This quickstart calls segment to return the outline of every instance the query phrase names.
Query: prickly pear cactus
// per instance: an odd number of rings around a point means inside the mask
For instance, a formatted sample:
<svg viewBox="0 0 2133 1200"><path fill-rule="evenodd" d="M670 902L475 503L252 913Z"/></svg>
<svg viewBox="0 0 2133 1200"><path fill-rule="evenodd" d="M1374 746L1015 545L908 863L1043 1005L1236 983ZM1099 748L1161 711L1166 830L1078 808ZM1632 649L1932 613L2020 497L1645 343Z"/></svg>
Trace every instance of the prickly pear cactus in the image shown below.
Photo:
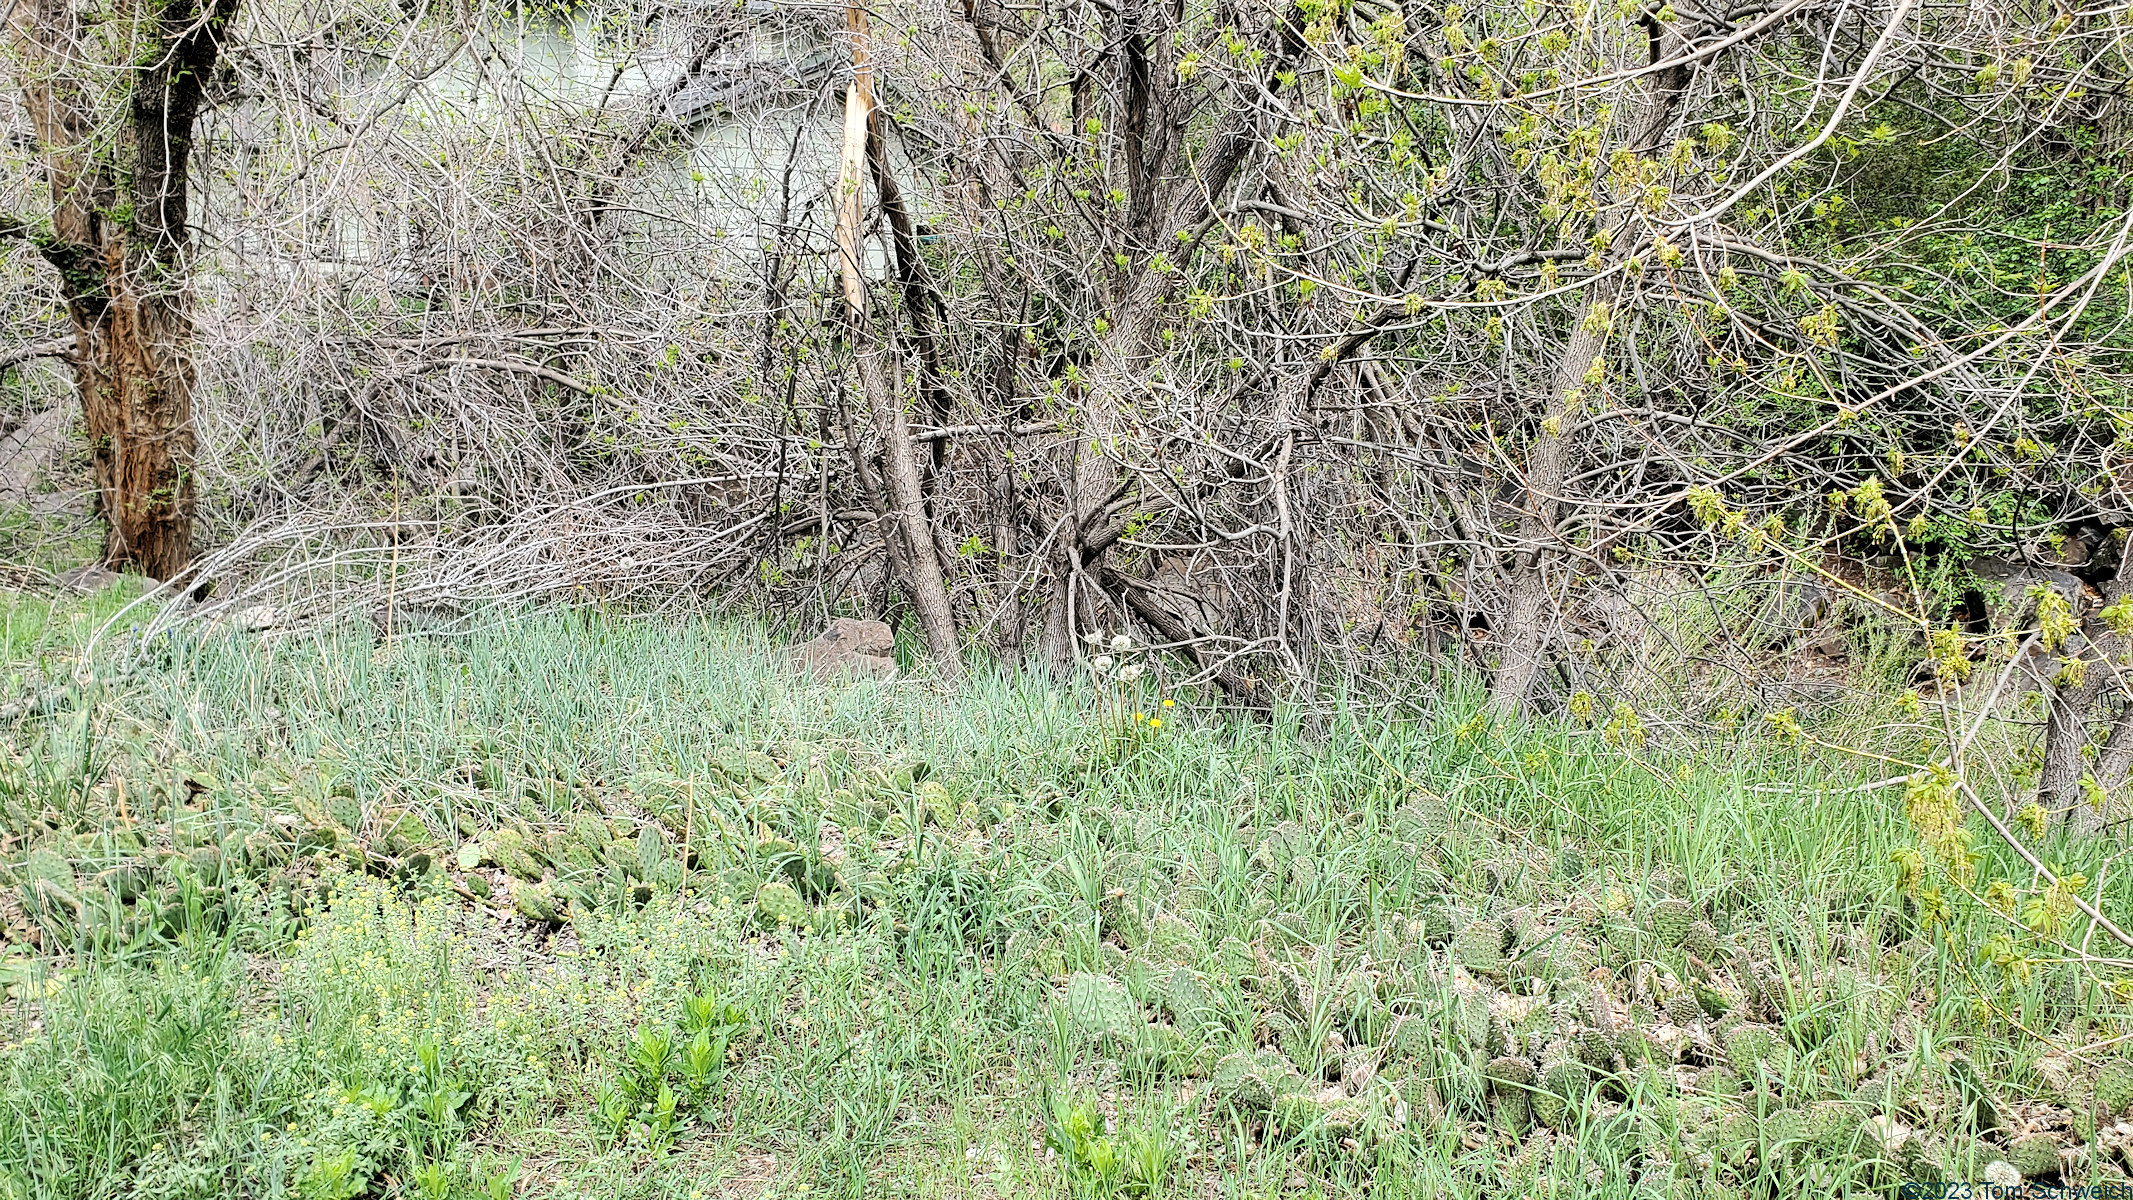
<svg viewBox="0 0 2133 1200"><path fill-rule="evenodd" d="M2104 1064L2097 1074L2093 1090L2094 1099L2104 1118L2111 1119L2122 1116L2133 1106L2133 1060L2115 1059Z"/></svg>
<svg viewBox="0 0 2133 1200"><path fill-rule="evenodd" d="M1709 921L1697 920L1690 923L1682 943L1683 948L1697 959L1710 963L1718 960L1723 948L1715 928Z"/></svg>
<svg viewBox="0 0 2133 1200"><path fill-rule="evenodd" d="M1211 997L1197 973L1187 966L1179 965L1172 968L1165 979L1163 989L1164 1000L1180 1029L1199 1031L1214 1014L1214 1005Z"/></svg>
<svg viewBox="0 0 2133 1200"><path fill-rule="evenodd" d="M1588 867L1587 859L1582 849L1573 843L1562 847L1558 853L1555 864L1555 872L1558 878L1567 882L1573 882L1583 877Z"/></svg>
<svg viewBox="0 0 2133 1200"><path fill-rule="evenodd" d="M1219 1104L1242 1114L1264 1114L1271 1110L1277 1099L1303 1092L1304 1079L1292 1064L1276 1050L1264 1049L1256 1053L1240 1050L1225 1055L1214 1064L1210 1080L1211 1091Z"/></svg>
<svg viewBox="0 0 2133 1200"><path fill-rule="evenodd" d="M541 869L523 833L518 829L509 826L492 831L481 843L481 860L500 868L518 879L530 882L541 879Z"/></svg>
<svg viewBox="0 0 2133 1200"><path fill-rule="evenodd" d="M1316 1096L1298 1092L1275 1095L1271 1113L1272 1124L1283 1134L1300 1135L1310 1130L1317 1124L1321 1111L1321 1106Z"/></svg>
<svg viewBox="0 0 2133 1200"><path fill-rule="evenodd" d="M1849 1146L1860 1123L1860 1117L1854 1107L1842 1101L1824 1100L1810 1105L1806 1112L1805 1134L1808 1140L1825 1151L1839 1151Z"/></svg>
<svg viewBox="0 0 2133 1200"><path fill-rule="evenodd" d="M1236 1049L1217 1060L1210 1077L1210 1090L1217 1103L1240 1113L1254 1113L1264 1111L1264 1107L1271 1104L1271 1093L1257 1073L1255 1060L1250 1052Z"/></svg>
<svg viewBox="0 0 2133 1200"><path fill-rule="evenodd" d="M873 819L869 809L854 790L840 788L832 792L825 806L825 818L849 834L866 831L873 825Z"/></svg>
<svg viewBox="0 0 2133 1200"><path fill-rule="evenodd" d="M1493 1053L1502 1046L1501 1032L1490 1010L1488 993L1478 988L1460 992L1455 999L1452 1015L1456 1031L1463 1044L1470 1050L1479 1050Z"/></svg>
<svg viewBox="0 0 2133 1200"><path fill-rule="evenodd" d="M1201 939L1196 928L1188 921L1169 913L1158 913L1146 923L1146 932L1142 948L1149 956L1186 965L1196 962L1200 954Z"/></svg>
<svg viewBox="0 0 2133 1200"><path fill-rule="evenodd" d="M1694 910L1686 901L1670 898L1657 901L1647 910L1647 930L1661 945L1671 948L1683 945L1695 920Z"/></svg>
<svg viewBox="0 0 2133 1200"><path fill-rule="evenodd" d="M1145 1021L1141 1011L1124 985L1108 976L1087 972L1078 972L1070 977L1062 998L1068 1013L1085 1032L1101 1037L1115 1038L1130 1043L1135 1041Z"/></svg>
<svg viewBox="0 0 2133 1200"><path fill-rule="evenodd" d="M515 911L529 920L545 924L561 923L563 907L552 889L546 884L535 882L523 882L513 889L512 896Z"/></svg>
<svg viewBox="0 0 2133 1200"><path fill-rule="evenodd" d="M916 795L923 806L929 820L942 827L956 826L958 813L956 804L948 788L939 781L929 779L917 786Z"/></svg>
<svg viewBox="0 0 2133 1200"><path fill-rule="evenodd" d="M2058 1175L2062 1168L2059 1146L2049 1134L2035 1133L2015 1139L2007 1148L2007 1161L2027 1180Z"/></svg>
<svg viewBox="0 0 2133 1200"><path fill-rule="evenodd" d="M1454 939L1453 954L1460 965L1473 974L1492 975L1501 973L1504 965L1502 927L1494 921L1485 917L1476 917L1461 928Z"/></svg>
<svg viewBox="0 0 2133 1200"><path fill-rule="evenodd" d="M749 751L742 756L742 764L748 774L755 780L762 783L776 782L780 777L781 770L775 760L768 755L758 751Z"/></svg>
<svg viewBox="0 0 2133 1200"><path fill-rule="evenodd" d="M1429 845L1443 842L1449 834L1449 809L1444 798L1432 792L1418 790L1412 793L1400 810L1395 823L1396 831L1402 836Z"/></svg>
<svg viewBox="0 0 2133 1200"><path fill-rule="evenodd" d="M1745 1023L1730 1030L1724 1038L1724 1051L1728 1065L1744 1079L1754 1079L1761 1064L1775 1060L1780 1052L1781 1044L1776 1030L1764 1025Z"/></svg>
<svg viewBox="0 0 2133 1200"><path fill-rule="evenodd" d="M665 864L667 856L667 846L664 832L658 824L649 821L640 828L637 840L637 862L642 879L651 880Z"/></svg>
<svg viewBox="0 0 2133 1200"><path fill-rule="evenodd" d="M1665 1001L1665 1015L1670 1024L1684 1027L1689 1025L1702 1017L1702 1011L1691 992L1682 988L1670 994Z"/></svg>
<svg viewBox="0 0 2133 1200"><path fill-rule="evenodd" d="M1536 1079L1533 1065L1523 1057L1503 1056L1489 1062L1486 1072L1492 1117L1499 1130L1514 1136L1521 1136L1531 1124L1531 1089Z"/></svg>
<svg viewBox="0 0 2133 1200"><path fill-rule="evenodd" d="M397 856L405 855L429 844L433 835L427 823L417 814L407 809L389 808L380 813L378 820L378 844L385 854Z"/></svg>
<svg viewBox="0 0 2133 1200"><path fill-rule="evenodd" d="M758 921L767 926L803 924L811 911L804 900L790 884L777 880L763 883L756 893L755 906Z"/></svg>
<svg viewBox="0 0 2133 1200"><path fill-rule="evenodd" d="M1573 1059L1560 1057L1543 1064L1532 1103L1534 1114L1543 1125L1560 1130L1573 1123L1581 1113L1589 1083L1589 1076L1585 1067Z"/></svg>

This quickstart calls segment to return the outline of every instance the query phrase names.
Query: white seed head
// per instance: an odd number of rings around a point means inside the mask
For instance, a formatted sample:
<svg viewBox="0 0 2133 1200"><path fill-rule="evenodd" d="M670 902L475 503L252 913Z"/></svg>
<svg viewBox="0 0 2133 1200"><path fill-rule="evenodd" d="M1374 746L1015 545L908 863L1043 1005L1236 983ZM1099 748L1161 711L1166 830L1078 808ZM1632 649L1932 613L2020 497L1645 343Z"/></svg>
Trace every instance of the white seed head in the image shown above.
<svg viewBox="0 0 2133 1200"><path fill-rule="evenodd" d="M1130 650L1132 646L1131 638L1125 633L1121 632L1112 639L1111 648L1114 653L1124 653Z"/></svg>
<svg viewBox="0 0 2133 1200"><path fill-rule="evenodd" d="M1142 664L1131 664L1120 668L1118 675L1119 680L1123 683L1131 684L1138 680L1146 670Z"/></svg>
<svg viewBox="0 0 2133 1200"><path fill-rule="evenodd" d="M1109 655L1100 655L1090 663L1091 672L1099 677L1108 673L1114 665L1114 659Z"/></svg>

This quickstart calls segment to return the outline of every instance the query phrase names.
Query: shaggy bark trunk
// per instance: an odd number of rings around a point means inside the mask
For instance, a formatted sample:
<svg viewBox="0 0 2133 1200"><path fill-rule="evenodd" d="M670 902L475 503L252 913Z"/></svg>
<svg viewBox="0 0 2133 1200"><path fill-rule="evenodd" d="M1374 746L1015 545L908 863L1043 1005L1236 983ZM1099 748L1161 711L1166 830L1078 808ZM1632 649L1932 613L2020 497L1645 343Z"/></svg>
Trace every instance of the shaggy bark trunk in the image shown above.
<svg viewBox="0 0 2133 1200"><path fill-rule="evenodd" d="M954 678L962 672L960 645L943 569L926 510L921 475L908 418L892 373L883 371L886 350L876 343L862 271L863 186L875 121L864 10L848 8L848 29L853 38L854 80L848 88L839 178L837 239L852 349L862 392L882 443L882 480L889 512L885 538L900 538L900 547L889 547L891 563L901 565L902 581L917 613L929 651L943 672Z"/></svg>
<svg viewBox="0 0 2133 1200"><path fill-rule="evenodd" d="M195 446L192 419L194 372L190 357L191 325L187 298L167 291L144 292L161 282L128 266L123 235L108 244L103 257L107 297L70 297L68 305L82 349L74 360L100 507L107 524L106 561L137 566L153 579L170 580L190 566L194 496L190 466Z"/></svg>
<svg viewBox="0 0 2133 1200"><path fill-rule="evenodd" d="M193 420L192 317L186 283L190 254L187 174L195 120L236 0L170 0L119 14L143 39L123 112L95 114L77 74L90 59L83 15L67 0L27 0L14 8L10 32L25 66L21 86L54 203L49 229L19 223L58 272L76 340L74 362L102 516L107 523L106 559L114 565L133 565L157 580L174 579L191 563Z"/></svg>

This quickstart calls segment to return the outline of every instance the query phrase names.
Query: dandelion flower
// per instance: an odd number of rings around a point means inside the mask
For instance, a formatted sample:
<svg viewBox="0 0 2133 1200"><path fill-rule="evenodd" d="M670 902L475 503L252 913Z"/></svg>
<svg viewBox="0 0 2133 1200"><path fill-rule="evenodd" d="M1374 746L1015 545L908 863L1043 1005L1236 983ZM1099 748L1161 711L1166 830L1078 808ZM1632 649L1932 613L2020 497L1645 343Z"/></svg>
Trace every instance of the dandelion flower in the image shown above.
<svg viewBox="0 0 2133 1200"><path fill-rule="evenodd" d="M1161 701L1163 708L1170 708L1175 706L1175 699L1166 698Z"/></svg>
<svg viewBox="0 0 2133 1200"><path fill-rule="evenodd" d="M1161 717L1150 719L1149 724L1151 728L1159 728L1163 723Z"/></svg>
<svg viewBox="0 0 2133 1200"><path fill-rule="evenodd" d="M1092 673L1100 677L1108 673L1114 665L1114 659L1109 655L1101 655L1092 661L1090 668Z"/></svg>
<svg viewBox="0 0 2133 1200"><path fill-rule="evenodd" d="M1111 642L1111 650L1116 653L1124 653L1130 650L1132 646L1131 640L1128 634L1121 632L1114 637Z"/></svg>
<svg viewBox="0 0 2133 1200"><path fill-rule="evenodd" d="M1083 634L1084 641L1093 646L1101 646L1106 640L1103 631L1099 629L1092 629Z"/></svg>
<svg viewBox="0 0 2133 1200"><path fill-rule="evenodd" d="M1138 680L1146 670L1144 665L1136 663L1119 668L1118 679L1123 683L1130 684Z"/></svg>

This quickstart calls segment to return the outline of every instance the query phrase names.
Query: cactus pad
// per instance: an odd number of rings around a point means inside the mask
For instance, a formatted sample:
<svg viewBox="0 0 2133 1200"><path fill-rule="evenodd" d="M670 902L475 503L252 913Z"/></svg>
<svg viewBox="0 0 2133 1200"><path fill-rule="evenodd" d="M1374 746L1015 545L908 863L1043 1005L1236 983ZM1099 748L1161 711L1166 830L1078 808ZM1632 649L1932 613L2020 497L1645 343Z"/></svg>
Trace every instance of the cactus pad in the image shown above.
<svg viewBox="0 0 2133 1200"><path fill-rule="evenodd" d="M2027 1180L2058 1175L2062 1168L2058 1145L2048 1134L2036 1133L2017 1138L2007 1149L2008 1162Z"/></svg>
<svg viewBox="0 0 2133 1200"><path fill-rule="evenodd" d="M1069 979L1064 995L1065 1006L1077 1025L1089 1034L1132 1042L1146 1022L1139 1007L1124 986L1109 976L1078 971Z"/></svg>
<svg viewBox="0 0 2133 1200"><path fill-rule="evenodd" d="M1695 919L1693 908L1685 901L1669 898L1653 903L1647 911L1647 931L1663 945L1672 948L1683 944Z"/></svg>

